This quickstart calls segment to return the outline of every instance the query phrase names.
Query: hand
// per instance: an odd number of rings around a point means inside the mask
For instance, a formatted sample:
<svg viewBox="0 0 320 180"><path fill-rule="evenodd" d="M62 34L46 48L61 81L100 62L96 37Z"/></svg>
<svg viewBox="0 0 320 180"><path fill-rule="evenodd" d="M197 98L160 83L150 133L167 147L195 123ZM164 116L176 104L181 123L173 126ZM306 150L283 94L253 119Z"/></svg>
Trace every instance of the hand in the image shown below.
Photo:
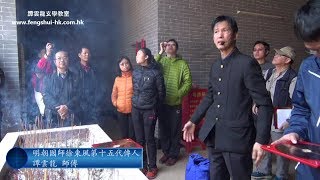
<svg viewBox="0 0 320 180"><path fill-rule="evenodd" d="M66 119L66 118L68 115L68 107L65 105L59 105L61 106L57 106L56 109L59 109L57 111L61 118L62 119Z"/></svg>
<svg viewBox="0 0 320 180"><path fill-rule="evenodd" d="M45 54L47 57L47 59L49 55L50 56L54 47L54 44L50 43L47 43L46 46L46 54Z"/></svg>
<svg viewBox="0 0 320 180"><path fill-rule="evenodd" d="M289 124L286 120L279 128L279 129L283 130L287 128L288 126L289 128Z"/></svg>
<svg viewBox="0 0 320 180"><path fill-rule="evenodd" d="M256 142L253 147L252 155L252 159L253 159L256 166L258 166L261 161L263 158L265 154L264 150L260 147L262 146L260 143Z"/></svg>
<svg viewBox="0 0 320 180"><path fill-rule="evenodd" d="M159 53L160 55L163 54L163 53L165 50L167 43L168 42L161 42L160 45L160 49Z"/></svg>
<svg viewBox="0 0 320 180"><path fill-rule="evenodd" d="M279 139L278 140L273 142L272 145L275 144L283 143L286 142L290 141L294 144L298 144L296 143L298 142L300 138L298 134L296 133L291 133L287 134L283 136Z"/></svg>
<svg viewBox="0 0 320 180"><path fill-rule="evenodd" d="M41 79L45 76L44 75L43 73L36 73L37 78Z"/></svg>
<svg viewBox="0 0 320 180"><path fill-rule="evenodd" d="M253 114L258 115L258 108L255 103L254 103L252 107L252 110Z"/></svg>
<svg viewBox="0 0 320 180"><path fill-rule="evenodd" d="M183 133L183 139L187 142L191 142L195 139L194 138L195 124L190 121L188 121L184 126L183 131L182 129Z"/></svg>

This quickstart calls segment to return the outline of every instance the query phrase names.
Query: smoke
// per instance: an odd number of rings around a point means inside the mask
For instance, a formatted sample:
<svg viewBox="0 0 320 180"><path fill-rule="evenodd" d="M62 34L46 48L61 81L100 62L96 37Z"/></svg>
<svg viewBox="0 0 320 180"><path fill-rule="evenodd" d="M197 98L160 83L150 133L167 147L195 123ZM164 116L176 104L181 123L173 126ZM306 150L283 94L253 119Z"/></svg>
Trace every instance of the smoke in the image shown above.
<svg viewBox="0 0 320 180"><path fill-rule="evenodd" d="M17 16L17 20L48 20L54 17L32 17L28 16L28 11L69 11L69 16L55 19L70 20L82 20L85 25L47 25L39 26L23 25L17 26L18 36L18 42L23 48L24 55L20 61L20 74L26 84L20 89L25 89L25 94L21 94L22 98L22 102L10 91L5 92L3 100L5 117L3 121L3 129L14 129L14 125L19 124L21 118L33 121L34 117L38 113L31 84L31 79L34 68L39 59L38 55L41 50L45 48L45 44L49 41L55 44L56 50L62 49L68 52L70 60L71 66L79 61L78 55L78 49L82 46L89 47L91 52L91 62L93 66L97 67L97 76L100 86L100 93L96 94L101 101L99 105L105 116L109 116L114 111L110 100L113 82L113 74L114 70L109 67L115 67L114 65L119 55L119 49L120 23L117 18L120 13L120 2L116 0L107 1L71 0L66 1L62 0L53 1L21 0L16 0ZM6 79L12 79L9 75Z"/></svg>

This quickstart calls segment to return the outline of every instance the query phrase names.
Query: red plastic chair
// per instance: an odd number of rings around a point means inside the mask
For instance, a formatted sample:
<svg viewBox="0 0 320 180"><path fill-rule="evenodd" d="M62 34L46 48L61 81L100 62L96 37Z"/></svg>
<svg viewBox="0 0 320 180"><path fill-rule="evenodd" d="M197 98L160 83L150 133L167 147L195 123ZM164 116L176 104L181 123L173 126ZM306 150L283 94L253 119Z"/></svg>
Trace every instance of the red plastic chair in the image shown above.
<svg viewBox="0 0 320 180"><path fill-rule="evenodd" d="M188 95L184 97L182 105L182 127L189 121L192 115L197 107L200 103L202 99L206 94L207 93L207 89L193 88L189 93ZM196 125L195 134L195 139L191 142L187 142L182 139L182 143L185 147L187 153L190 153L194 147L200 146L203 149L201 150L205 150L206 149L206 145L198 138L198 134L201 127L203 124L204 120L203 118L197 126Z"/></svg>

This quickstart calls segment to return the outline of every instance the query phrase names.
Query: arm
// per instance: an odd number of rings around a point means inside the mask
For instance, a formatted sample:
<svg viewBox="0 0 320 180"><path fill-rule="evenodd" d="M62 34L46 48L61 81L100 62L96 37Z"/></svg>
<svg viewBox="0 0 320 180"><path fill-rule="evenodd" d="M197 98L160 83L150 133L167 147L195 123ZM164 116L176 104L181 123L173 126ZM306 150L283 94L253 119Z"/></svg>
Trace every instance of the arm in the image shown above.
<svg viewBox="0 0 320 180"><path fill-rule="evenodd" d="M158 93L159 101L161 104L164 100L166 95L165 85L164 84L164 79L163 74L159 71L158 75L157 73L156 82L156 86Z"/></svg>
<svg viewBox="0 0 320 180"><path fill-rule="evenodd" d="M166 42L161 42L160 45L160 50L158 54L154 57L156 61L157 62L158 62L162 59L162 55L165 50L166 44Z"/></svg>
<svg viewBox="0 0 320 180"><path fill-rule="evenodd" d="M117 82L117 77L114 82L114 83L111 96L112 103L114 107L117 107L117 99L118 95Z"/></svg>
<svg viewBox="0 0 320 180"><path fill-rule="evenodd" d="M293 93L296 85L297 79L297 77L293 78L290 84L289 89L290 98L292 99Z"/></svg>
<svg viewBox="0 0 320 180"><path fill-rule="evenodd" d="M78 101L80 96L79 85L79 80L76 76L75 78L73 73L72 75L70 87L71 92L71 96L69 100L65 105L66 105L68 109L74 112L79 108L78 105ZM69 72L70 74L72 73L70 72Z"/></svg>
<svg viewBox="0 0 320 180"><path fill-rule="evenodd" d="M45 71L47 66L48 66L48 62L49 63L47 58L43 57L38 61L37 65L37 69L38 68Z"/></svg>
<svg viewBox="0 0 320 180"><path fill-rule="evenodd" d="M187 142L191 142L193 141L195 136L194 134L196 125L194 124L198 124L200 121L205 115L210 106L212 105L214 101L213 97L214 91L213 93L212 80L213 67L212 65L211 70L209 76L209 80L208 91L206 95L201 102L195 111L191 118L191 120L186 123L183 128L183 139Z"/></svg>
<svg viewBox="0 0 320 180"><path fill-rule="evenodd" d="M284 134L295 133L297 133L301 139L307 140L308 138L308 125L311 112L310 113L310 108L307 103L305 99L304 92L304 88L302 76L303 75L302 66L300 69L297 79L295 89L292 96L293 108L289 122L289 127L285 130Z"/></svg>
<svg viewBox="0 0 320 180"><path fill-rule="evenodd" d="M180 97L185 97L183 96L187 95L190 90L192 86L192 79L190 69L186 62L185 64L182 71L183 71L182 74L182 85L178 92L178 93Z"/></svg>
<svg viewBox="0 0 320 180"><path fill-rule="evenodd" d="M162 58L162 54L157 54L157 56L156 54L154 58L156 62L160 62L160 61Z"/></svg>
<svg viewBox="0 0 320 180"><path fill-rule="evenodd" d="M213 65L211 68L209 80L208 87L208 91L206 95L196 109L191 118L191 122L195 124L198 124L200 121L205 115L210 106L212 105L214 101L213 96L214 95L212 83L212 76L211 78L213 71Z"/></svg>
<svg viewBox="0 0 320 180"><path fill-rule="evenodd" d="M249 61L245 68L244 75L244 82L253 100L259 108L258 111L258 118L256 126L257 135L256 136L256 141L260 144L268 144L270 139L270 131L272 118L273 110L272 102L268 92L267 92L264 78L262 77L260 68L257 62L253 60Z"/></svg>
<svg viewBox="0 0 320 180"><path fill-rule="evenodd" d="M55 97L53 95L52 83L51 76L46 76L44 79L44 86L42 94L43 96L44 102L46 106L46 108L51 110L55 110L55 106L56 107L60 105L57 101Z"/></svg>

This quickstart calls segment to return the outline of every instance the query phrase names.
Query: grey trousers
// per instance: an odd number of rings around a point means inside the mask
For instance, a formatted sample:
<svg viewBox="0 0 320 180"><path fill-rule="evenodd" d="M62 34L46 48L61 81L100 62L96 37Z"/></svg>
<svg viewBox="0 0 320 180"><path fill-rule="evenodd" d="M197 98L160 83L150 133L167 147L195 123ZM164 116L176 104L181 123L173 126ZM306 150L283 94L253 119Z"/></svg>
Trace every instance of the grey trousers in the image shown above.
<svg viewBox="0 0 320 180"><path fill-rule="evenodd" d="M289 160L280 156L276 156L276 176L280 178L288 179L289 162L290 162ZM266 155L264 158L257 167L256 167L254 171L256 171L269 175L273 174L272 173L272 154L270 153L266 153ZM283 136L283 132L277 132L271 131L271 142L272 142L279 139Z"/></svg>

